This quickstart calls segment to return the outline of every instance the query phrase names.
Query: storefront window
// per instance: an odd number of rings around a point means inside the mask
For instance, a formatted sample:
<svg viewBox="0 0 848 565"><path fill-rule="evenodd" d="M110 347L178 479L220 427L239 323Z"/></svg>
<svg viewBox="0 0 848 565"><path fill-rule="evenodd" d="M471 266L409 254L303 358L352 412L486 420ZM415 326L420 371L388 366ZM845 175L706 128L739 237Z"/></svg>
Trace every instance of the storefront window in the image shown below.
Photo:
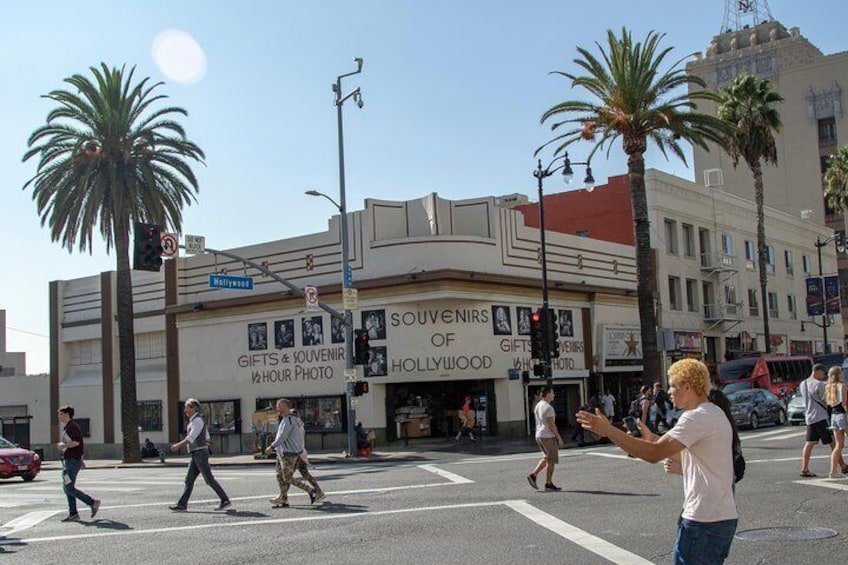
<svg viewBox="0 0 848 565"><path fill-rule="evenodd" d="M241 425L240 400L225 400L223 401L200 401L200 412L203 416L207 425L210 434L232 434L241 433ZM180 423L181 429L185 429L186 424L183 409L183 405L181 402L180 409Z"/></svg>
<svg viewBox="0 0 848 565"><path fill-rule="evenodd" d="M156 400L152 401L138 401L138 424L141 431L162 431L162 400Z"/></svg>
<svg viewBox="0 0 848 565"><path fill-rule="evenodd" d="M305 397L290 399L294 403L299 415L303 422L307 432L321 432L326 433L346 431L344 405L344 396L323 396L321 397ZM256 410L273 409L277 399L262 398L256 400Z"/></svg>

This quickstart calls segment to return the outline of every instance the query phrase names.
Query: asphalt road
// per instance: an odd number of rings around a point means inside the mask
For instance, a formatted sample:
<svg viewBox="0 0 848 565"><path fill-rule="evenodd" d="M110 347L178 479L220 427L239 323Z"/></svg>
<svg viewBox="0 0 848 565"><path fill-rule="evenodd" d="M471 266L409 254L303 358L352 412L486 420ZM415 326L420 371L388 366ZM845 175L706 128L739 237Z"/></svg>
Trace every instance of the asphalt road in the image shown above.
<svg viewBox="0 0 848 565"><path fill-rule="evenodd" d="M45 471L35 482L0 481L0 564L101 563L199 563L210 564L289 562L308 563L371 563L375 564L496 563L640 564L669 562L676 520L682 501L682 479L664 474L661 467L632 459L613 446L563 450L554 480L564 488L560 493L534 492L524 478L539 457L535 452L490 457L429 452L427 462L322 465L313 470L328 495L327 503L311 506L305 494L293 488L290 509L271 509L268 501L276 487L272 466L220 467L214 471L235 504L229 512L215 512L216 498L200 478L187 513L172 513L167 508L180 494L184 470L177 468L88 469L82 472L77 486L104 502L97 519L89 520L87 508L81 508L82 522L61 523L66 510L58 471ZM768 428L743 434L748 471L736 490L741 530L790 527L833 528L837 536L814 541L789 541L780 529L770 541L735 539L728 564L790 564L827 562L844 555L847 526L845 504L848 480L803 479L798 476L803 427ZM821 476L827 474L827 449L817 447L811 468Z"/></svg>

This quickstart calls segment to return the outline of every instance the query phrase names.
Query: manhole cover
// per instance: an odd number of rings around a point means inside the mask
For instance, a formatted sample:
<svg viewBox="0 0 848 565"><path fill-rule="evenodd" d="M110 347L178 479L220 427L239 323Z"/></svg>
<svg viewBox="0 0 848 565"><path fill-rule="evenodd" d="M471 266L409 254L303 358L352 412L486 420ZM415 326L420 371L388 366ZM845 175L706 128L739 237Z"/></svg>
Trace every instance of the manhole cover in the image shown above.
<svg viewBox="0 0 848 565"><path fill-rule="evenodd" d="M836 531L828 528L802 527L774 527L772 528L766 528L747 530L735 533L737 538L758 541L802 541L822 539L834 537L838 535Z"/></svg>

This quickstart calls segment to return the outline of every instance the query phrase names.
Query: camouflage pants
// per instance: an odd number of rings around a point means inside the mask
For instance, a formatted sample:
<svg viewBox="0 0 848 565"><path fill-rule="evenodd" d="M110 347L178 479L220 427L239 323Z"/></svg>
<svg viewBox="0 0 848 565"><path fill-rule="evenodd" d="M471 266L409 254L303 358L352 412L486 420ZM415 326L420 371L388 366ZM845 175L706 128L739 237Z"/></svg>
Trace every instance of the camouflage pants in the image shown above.
<svg viewBox="0 0 848 565"><path fill-rule="evenodd" d="M289 486L293 485L309 493L313 489L301 479L293 476L298 467L298 462L303 460L298 456L286 456L282 457L278 456L276 462L276 474L278 483L280 490L280 498L283 502L287 502Z"/></svg>

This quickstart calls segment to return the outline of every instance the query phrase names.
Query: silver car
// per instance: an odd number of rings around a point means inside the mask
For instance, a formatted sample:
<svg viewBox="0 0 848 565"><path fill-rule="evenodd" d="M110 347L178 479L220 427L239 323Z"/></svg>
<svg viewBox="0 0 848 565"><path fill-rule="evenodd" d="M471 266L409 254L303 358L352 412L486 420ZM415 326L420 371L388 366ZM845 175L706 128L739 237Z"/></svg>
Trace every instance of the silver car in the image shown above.
<svg viewBox="0 0 848 565"><path fill-rule="evenodd" d="M764 389L743 390L729 394L728 399L730 403L731 412L738 426L756 429L764 422L773 422L777 425L784 425L786 417L782 401L769 391Z"/></svg>
<svg viewBox="0 0 848 565"><path fill-rule="evenodd" d="M805 405L803 396L796 392L789 400L786 410L786 418L789 423L794 426L804 424L805 420L804 411L805 413Z"/></svg>

